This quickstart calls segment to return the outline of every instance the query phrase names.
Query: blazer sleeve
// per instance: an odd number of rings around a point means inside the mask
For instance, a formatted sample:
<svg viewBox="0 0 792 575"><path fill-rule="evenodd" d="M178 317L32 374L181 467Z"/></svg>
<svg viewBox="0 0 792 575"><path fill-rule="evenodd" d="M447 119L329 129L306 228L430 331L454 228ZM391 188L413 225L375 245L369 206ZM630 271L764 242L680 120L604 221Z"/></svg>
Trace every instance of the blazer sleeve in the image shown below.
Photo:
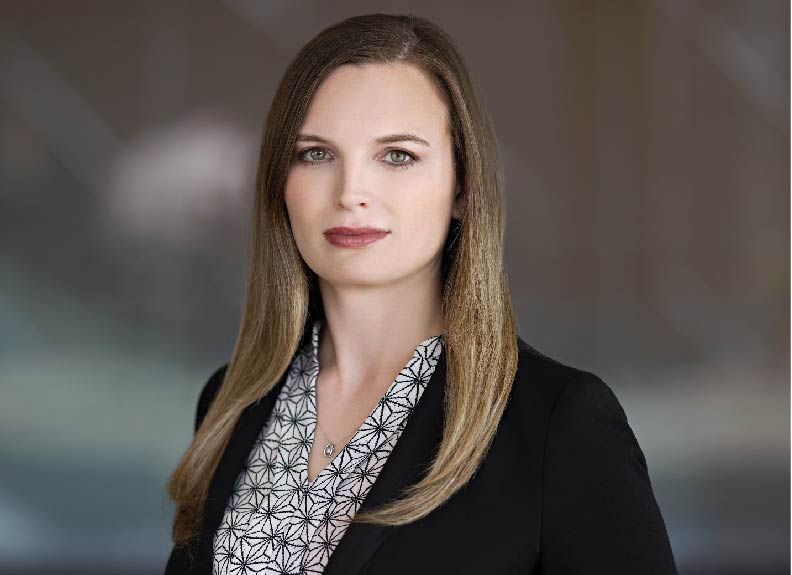
<svg viewBox="0 0 792 575"><path fill-rule="evenodd" d="M665 525L653 492L645 458L619 401L607 384L591 372L582 372L580 376L567 382L558 394L551 416L546 439L540 553L541 573L548 575L591 573L659 575L676 575L677 571Z"/></svg>
<svg viewBox="0 0 792 575"><path fill-rule="evenodd" d="M194 432L196 434L206 414L224 379L228 364L225 364L215 371L204 385L200 394L196 410L194 426Z"/></svg>

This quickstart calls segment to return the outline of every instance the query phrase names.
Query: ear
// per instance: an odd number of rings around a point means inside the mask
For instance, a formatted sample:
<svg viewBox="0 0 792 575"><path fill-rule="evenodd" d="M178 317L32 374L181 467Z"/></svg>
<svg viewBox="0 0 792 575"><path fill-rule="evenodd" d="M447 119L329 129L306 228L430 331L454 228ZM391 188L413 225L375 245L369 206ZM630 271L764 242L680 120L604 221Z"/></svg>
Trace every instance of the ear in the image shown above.
<svg viewBox="0 0 792 575"><path fill-rule="evenodd" d="M455 194L452 209L452 218L458 220L462 218L465 200L464 196L460 187L458 183L455 188Z"/></svg>

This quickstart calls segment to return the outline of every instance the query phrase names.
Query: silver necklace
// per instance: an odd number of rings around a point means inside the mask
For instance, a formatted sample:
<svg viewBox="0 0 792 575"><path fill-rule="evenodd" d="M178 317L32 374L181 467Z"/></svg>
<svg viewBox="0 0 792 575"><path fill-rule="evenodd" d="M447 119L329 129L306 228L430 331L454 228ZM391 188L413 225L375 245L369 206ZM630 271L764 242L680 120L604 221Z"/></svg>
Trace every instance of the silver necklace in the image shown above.
<svg viewBox="0 0 792 575"><path fill-rule="evenodd" d="M343 437L337 442L332 442L327 434L321 428L318 421L318 387L317 382L318 378L314 381L316 398L317 410L317 418L316 423L322 433L328 441L326 445L323 450L324 455L330 459L335 451L336 445L341 443L348 437L353 436L357 429Z"/></svg>
<svg viewBox="0 0 792 575"><path fill-rule="evenodd" d="M329 458L334 454L336 445L341 443L345 439L350 436L354 434L356 430L341 439L337 442L333 442L329 440L329 438L325 432L319 427L325 437L329 441L326 445L323 450L324 455ZM319 425L317 418L317 426Z"/></svg>

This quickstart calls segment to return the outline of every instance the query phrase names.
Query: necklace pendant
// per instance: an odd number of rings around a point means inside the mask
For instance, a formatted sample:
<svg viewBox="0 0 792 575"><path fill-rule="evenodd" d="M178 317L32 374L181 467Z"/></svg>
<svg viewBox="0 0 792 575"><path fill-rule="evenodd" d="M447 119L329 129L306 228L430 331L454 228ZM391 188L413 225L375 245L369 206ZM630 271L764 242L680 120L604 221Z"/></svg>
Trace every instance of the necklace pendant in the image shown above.
<svg viewBox="0 0 792 575"><path fill-rule="evenodd" d="M328 443L324 449L324 454L328 457L330 457L334 451L335 447L336 446L332 443Z"/></svg>

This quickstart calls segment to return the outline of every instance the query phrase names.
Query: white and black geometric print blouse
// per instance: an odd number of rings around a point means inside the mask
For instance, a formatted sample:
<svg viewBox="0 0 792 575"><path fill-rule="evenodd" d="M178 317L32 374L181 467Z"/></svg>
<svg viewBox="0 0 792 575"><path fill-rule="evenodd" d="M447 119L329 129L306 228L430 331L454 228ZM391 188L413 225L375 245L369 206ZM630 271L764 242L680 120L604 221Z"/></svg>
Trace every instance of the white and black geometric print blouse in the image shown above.
<svg viewBox="0 0 792 575"><path fill-rule="evenodd" d="M224 516L214 538L213 574L217 575L278 574L321 574L331 555L380 472L421 396L435 368L444 343L441 335L429 337L417 345L412 357L353 437L334 457L312 482L308 484L308 458L316 425L316 400L315 383L319 372L318 349L321 319L313 323L311 340L295 357L266 424L262 428L225 508Z"/></svg>

